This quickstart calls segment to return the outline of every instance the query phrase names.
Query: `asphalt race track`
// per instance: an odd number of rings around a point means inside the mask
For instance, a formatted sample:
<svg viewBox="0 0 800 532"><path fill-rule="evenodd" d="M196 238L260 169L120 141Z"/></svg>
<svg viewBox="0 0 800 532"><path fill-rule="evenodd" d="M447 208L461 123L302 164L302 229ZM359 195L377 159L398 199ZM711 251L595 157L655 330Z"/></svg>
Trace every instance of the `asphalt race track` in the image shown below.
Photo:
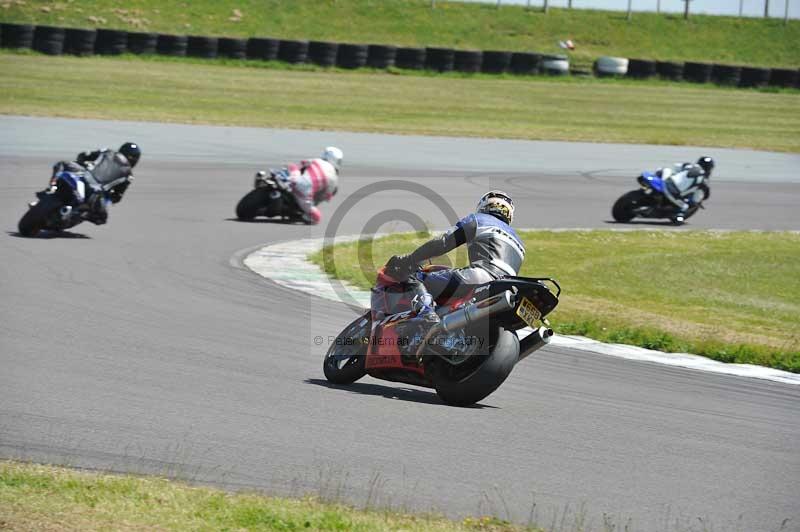
<svg viewBox="0 0 800 532"><path fill-rule="evenodd" d="M800 529L800 389L792 385L712 374L549 347L519 365L504 386L474 409L447 408L430 391L366 378L347 389L327 385L320 366L327 340L355 316L345 306L275 286L240 265L247 251L265 243L324 235L324 227L232 221L235 203L249 190L254 169L316 154L327 143L342 147L347 162L338 198L323 207L326 220L341 218L338 234L360 233L369 219L383 230L407 230L411 212L438 229L446 227L448 207L400 190L359 191L362 187L400 179L433 189L458 213L467 213L487 187L503 187L515 197L519 227L611 227L609 209L614 199L633 187L638 170L708 154L718 159L709 204L686 228L800 230L800 156L693 148L453 139L0 117L0 201L3 227L0 275L0 457L170 476L232 488L257 488L280 494L317 494L350 502L439 511L455 516L489 513L525 523L531 517L544 526L581 519L599 530L604 517L635 530L684 530L706 524L715 530L769 530ZM17 237L16 224L36 190L44 188L52 162L97 145L117 145L129 139L141 143L144 152L135 183L106 226L80 225L62 237L30 239ZM355 193L363 200L347 213L336 209Z"/></svg>

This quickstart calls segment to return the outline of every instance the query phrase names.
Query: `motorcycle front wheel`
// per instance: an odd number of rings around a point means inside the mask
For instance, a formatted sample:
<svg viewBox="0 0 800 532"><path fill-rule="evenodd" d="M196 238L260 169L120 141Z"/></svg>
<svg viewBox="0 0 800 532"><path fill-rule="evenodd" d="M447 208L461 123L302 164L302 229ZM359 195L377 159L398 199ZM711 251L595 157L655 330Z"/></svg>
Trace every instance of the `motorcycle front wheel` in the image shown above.
<svg viewBox="0 0 800 532"><path fill-rule="evenodd" d="M241 220L250 220L254 218L258 215L260 210L268 205L270 200L269 193L270 191L268 187L260 187L252 190L245 195L237 204L236 211L237 218Z"/></svg>
<svg viewBox="0 0 800 532"><path fill-rule="evenodd" d="M365 365L370 333L370 313L368 312L352 322L339 334L326 353L323 363L323 369L326 379L331 383L343 385L352 383L363 377L366 373Z"/></svg>
<svg viewBox="0 0 800 532"><path fill-rule="evenodd" d="M28 237L36 236L39 232L47 227L48 219L61 208L62 204L60 200L49 194L41 196L43 197L23 215L18 224L18 231L20 235Z"/></svg>
<svg viewBox="0 0 800 532"><path fill-rule="evenodd" d="M462 407L474 404L493 393L508 377L519 359L519 340L516 333L499 328L490 337L489 345L480 352L471 356L472 361L456 366L436 357L431 357L427 360L425 369L440 398L449 405Z"/></svg>

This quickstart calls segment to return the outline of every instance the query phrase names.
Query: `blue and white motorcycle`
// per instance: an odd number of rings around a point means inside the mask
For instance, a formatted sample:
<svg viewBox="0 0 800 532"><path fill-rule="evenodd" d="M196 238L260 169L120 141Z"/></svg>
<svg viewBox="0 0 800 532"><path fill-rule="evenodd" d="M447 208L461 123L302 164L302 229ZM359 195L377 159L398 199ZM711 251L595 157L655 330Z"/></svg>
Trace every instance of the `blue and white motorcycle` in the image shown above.
<svg viewBox="0 0 800 532"><path fill-rule="evenodd" d="M627 192L616 201L612 208L612 216L616 222L628 222L637 217L652 219L668 219L677 224L681 224L688 218L696 213L698 209L703 208L703 202L710 197L710 190L706 182L700 182L688 192L683 194L683 198L690 206L684 211L667 198L664 187L674 186L671 181L662 179L662 177L656 173L645 171L637 179L641 188ZM669 191L674 197L681 197L680 192L676 189Z"/></svg>
<svg viewBox="0 0 800 532"><path fill-rule="evenodd" d="M73 227L90 218L90 208L86 201L91 197L96 201L110 201L105 196L94 198L89 187L80 173L67 171L60 171L52 177L48 188L36 193L37 199L30 203L28 211L23 215L18 224L19 233L23 236L36 236L41 230L61 231Z"/></svg>

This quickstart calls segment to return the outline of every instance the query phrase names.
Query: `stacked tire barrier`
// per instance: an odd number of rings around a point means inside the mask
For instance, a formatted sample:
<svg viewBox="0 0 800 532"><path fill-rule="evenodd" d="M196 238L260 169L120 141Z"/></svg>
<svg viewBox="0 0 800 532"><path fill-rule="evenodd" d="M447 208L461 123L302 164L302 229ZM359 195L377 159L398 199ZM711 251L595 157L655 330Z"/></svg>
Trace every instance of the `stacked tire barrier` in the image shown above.
<svg viewBox="0 0 800 532"><path fill-rule="evenodd" d="M530 75L537 74L539 70L541 55L539 54L527 52L514 52L512 55L509 67L510 72L517 75Z"/></svg>
<svg viewBox="0 0 800 532"><path fill-rule="evenodd" d="M61 55L64 47L66 32L64 28L45 26L38 26L35 28L32 48L37 51L49 55Z"/></svg>
<svg viewBox="0 0 800 532"><path fill-rule="evenodd" d="M426 49L425 64L425 69L440 72L448 72L453 70L455 53L454 49L449 48L427 47Z"/></svg>
<svg viewBox="0 0 800 532"><path fill-rule="evenodd" d="M293 64L303 63L306 62L309 46L309 42L300 40L281 40L279 44L277 58L282 61Z"/></svg>
<svg viewBox="0 0 800 532"><path fill-rule="evenodd" d="M629 60L626 58L604 56L597 59L593 66L594 73L599 77L625 76L628 72L629 64Z"/></svg>
<svg viewBox="0 0 800 532"><path fill-rule="evenodd" d="M549 55L527 52L465 50L437 47L397 47L392 45L340 43L324 41L287 40L255 37L247 39L220 37L175 35L105 29L84 29L9 23L0 23L0 47L16 49L31 49L49 55L67 54L81 56L93 55L154 54L180 57L245 59L268 61L278 60L292 64L310 63L323 67L388 69L394 67L411 70L425 70L445 72L529 75L540 74L559 75L592 73L571 69L567 55ZM772 68L691 62L658 61L639 58L599 57L593 66L593 74L599 77L659 78L664 80L746 87L800 87L800 72L796 69Z"/></svg>
<svg viewBox="0 0 800 532"><path fill-rule="evenodd" d="M378 69L387 69L395 66L397 50L396 46L372 44L368 46L367 63L367 67Z"/></svg>
<svg viewBox="0 0 800 532"><path fill-rule="evenodd" d="M308 62L324 67L332 67L336 65L339 44L334 42L318 41L310 41L307 54L307 58Z"/></svg>
<svg viewBox="0 0 800 532"><path fill-rule="evenodd" d="M705 63L689 62L684 63L684 71L683 75L685 80L696 83L705 83L710 82L713 65Z"/></svg>
<svg viewBox="0 0 800 532"><path fill-rule="evenodd" d="M655 76L657 72L657 65L656 61L640 59L629 59L628 62L627 76L642 79L650 78Z"/></svg>
<svg viewBox="0 0 800 532"><path fill-rule="evenodd" d="M456 50L454 53L453 66L453 70L457 72L470 73L480 72L483 61L483 52L472 50Z"/></svg>
<svg viewBox="0 0 800 532"><path fill-rule="evenodd" d="M247 40L245 39L223 37L218 39L218 56L233 59L246 59L247 55Z"/></svg>
<svg viewBox="0 0 800 532"><path fill-rule="evenodd" d="M426 60L426 48L417 48L401 47L397 49L396 54L395 65L400 68L412 70L420 70L425 68Z"/></svg>
<svg viewBox="0 0 800 532"><path fill-rule="evenodd" d="M358 44L345 44L339 44L337 56L337 65L342 68L352 69L361 68L365 66L367 62L368 52L368 45Z"/></svg>
<svg viewBox="0 0 800 532"><path fill-rule="evenodd" d="M264 38L250 38L247 42L246 55L247 59L270 61L277 60L280 42L278 39Z"/></svg>
<svg viewBox="0 0 800 532"><path fill-rule="evenodd" d="M34 37L34 26L25 24L6 24L4 23L0 29L0 36L2 39L2 46L5 48L32 48Z"/></svg>
<svg viewBox="0 0 800 532"><path fill-rule="evenodd" d="M218 53L218 39L214 37L196 36L188 36L187 39L186 55L192 57L205 58L209 59L217 57Z"/></svg>
<svg viewBox="0 0 800 532"><path fill-rule="evenodd" d="M80 56L85 56L92 55L94 51L97 33L95 30L77 29L66 29L65 34L63 53Z"/></svg>
<svg viewBox="0 0 800 532"><path fill-rule="evenodd" d="M159 34L157 38L156 47L157 53L161 55L180 57L185 56L187 52L188 42L188 37L183 35Z"/></svg>
<svg viewBox="0 0 800 532"><path fill-rule="evenodd" d="M684 64L682 63L666 61L656 61L656 71L659 77L666 80L677 81L683 80L684 72Z"/></svg>
<svg viewBox="0 0 800 532"><path fill-rule="evenodd" d="M132 32L128 34L128 50L130 53L142 55L157 53L158 34L145 32Z"/></svg>
<svg viewBox="0 0 800 532"><path fill-rule="evenodd" d="M569 74L569 62L567 56L563 55L542 55L540 62L540 72L549 75L564 75Z"/></svg>

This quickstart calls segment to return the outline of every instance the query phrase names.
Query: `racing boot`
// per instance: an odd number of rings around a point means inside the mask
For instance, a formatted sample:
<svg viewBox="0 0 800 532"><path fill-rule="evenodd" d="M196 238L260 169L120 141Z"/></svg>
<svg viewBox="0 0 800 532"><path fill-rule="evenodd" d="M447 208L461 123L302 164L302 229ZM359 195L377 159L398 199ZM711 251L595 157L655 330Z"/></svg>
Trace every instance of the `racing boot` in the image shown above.
<svg viewBox="0 0 800 532"><path fill-rule="evenodd" d="M402 357L405 362L413 363L417 362L417 353L422 343L425 342L429 335L434 329L439 327L441 320L431 304L414 302L414 309L417 313L414 317L405 321L401 322L397 325L398 347Z"/></svg>

